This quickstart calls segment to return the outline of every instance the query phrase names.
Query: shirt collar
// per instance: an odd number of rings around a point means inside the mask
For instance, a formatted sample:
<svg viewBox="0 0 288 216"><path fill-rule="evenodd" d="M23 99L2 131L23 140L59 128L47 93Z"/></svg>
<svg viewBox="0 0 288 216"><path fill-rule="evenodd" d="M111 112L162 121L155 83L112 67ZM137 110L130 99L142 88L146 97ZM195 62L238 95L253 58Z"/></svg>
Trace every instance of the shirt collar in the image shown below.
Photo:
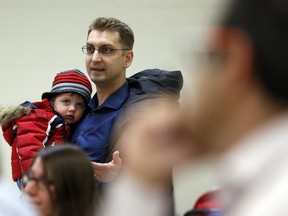
<svg viewBox="0 0 288 216"><path fill-rule="evenodd" d="M122 86L105 100L104 103L99 106L98 107L98 103L97 92L90 101L88 105L92 110L95 109L100 109L104 107L110 108L115 110L119 109L128 97L129 95L129 87L127 82L125 82Z"/></svg>

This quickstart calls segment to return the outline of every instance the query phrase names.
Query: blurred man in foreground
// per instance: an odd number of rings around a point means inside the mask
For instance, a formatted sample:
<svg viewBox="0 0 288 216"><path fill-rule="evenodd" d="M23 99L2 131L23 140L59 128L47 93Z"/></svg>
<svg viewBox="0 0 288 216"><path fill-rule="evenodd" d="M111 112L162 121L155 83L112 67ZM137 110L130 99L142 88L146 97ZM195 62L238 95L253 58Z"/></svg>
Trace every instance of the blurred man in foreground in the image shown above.
<svg viewBox="0 0 288 216"><path fill-rule="evenodd" d="M192 139L196 140L199 145L194 147L198 153L221 155L223 186L224 215L242 216L269 215L287 215L288 208L286 201L288 197L288 156L288 106L288 63L287 59L288 41L288 1L278 0L235 0L224 16L221 23L214 30L208 49L207 58L199 81L198 96L194 109L194 113L189 120L190 135L193 134Z"/></svg>

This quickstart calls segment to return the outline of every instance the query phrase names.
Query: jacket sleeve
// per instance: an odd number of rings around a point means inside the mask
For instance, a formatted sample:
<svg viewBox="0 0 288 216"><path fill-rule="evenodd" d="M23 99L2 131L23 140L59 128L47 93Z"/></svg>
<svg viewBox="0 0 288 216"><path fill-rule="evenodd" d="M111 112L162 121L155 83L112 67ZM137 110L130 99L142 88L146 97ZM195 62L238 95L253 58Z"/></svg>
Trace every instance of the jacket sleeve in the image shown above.
<svg viewBox="0 0 288 216"><path fill-rule="evenodd" d="M41 110L36 112L31 112L31 114L23 117L17 120L13 128L15 136L13 144L15 145L18 155L20 163L21 168L23 172L27 172L34 157L39 150L45 147L45 145L49 139L49 130L51 129L50 125L49 114L46 112Z"/></svg>

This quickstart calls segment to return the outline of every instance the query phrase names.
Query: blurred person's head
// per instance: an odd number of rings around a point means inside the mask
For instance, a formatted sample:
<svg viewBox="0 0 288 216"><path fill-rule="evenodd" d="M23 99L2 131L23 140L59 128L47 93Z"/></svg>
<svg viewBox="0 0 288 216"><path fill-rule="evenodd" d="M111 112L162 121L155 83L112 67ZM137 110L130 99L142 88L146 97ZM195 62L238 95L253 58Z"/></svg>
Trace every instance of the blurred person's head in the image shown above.
<svg viewBox="0 0 288 216"><path fill-rule="evenodd" d="M127 168L138 178L142 180L147 180L151 183L156 183L165 179L169 179L172 166L182 160L188 147L181 142L181 135L178 127L180 110L178 101L173 97L170 96L158 95L135 104L129 107L129 112L124 116L123 123L116 138L117 142L116 149L120 151L122 162L122 168Z"/></svg>
<svg viewBox="0 0 288 216"><path fill-rule="evenodd" d="M236 28L236 30L242 31L241 34L245 34L251 46L253 56L254 76L259 81L262 88L270 96L274 99L278 99L286 104L288 101L288 87L287 83L288 77L288 61L286 60L287 54L288 44L287 40L288 36L288 2L285 0L256 0L252 1L244 0L236 0L231 9L223 19L222 24L224 28Z"/></svg>
<svg viewBox="0 0 288 216"><path fill-rule="evenodd" d="M76 147L69 144L65 144L49 147L39 151L32 163L28 175L23 177L23 181L25 184L25 191L31 199L32 203L36 206L41 214L47 216L69 215L73 216L92 215L94 202L96 198L94 175L89 159L81 150Z"/></svg>
<svg viewBox="0 0 288 216"><path fill-rule="evenodd" d="M240 139L245 135L269 119L280 113L286 108L288 100L288 61L286 60L288 47L288 2L281 0L236 0L231 3L229 1L229 7L219 24L213 29L204 64L201 73L197 91L198 96L195 102L194 113L192 117L189 121L192 136L199 142L197 150L205 152L221 152L230 147L230 144Z"/></svg>

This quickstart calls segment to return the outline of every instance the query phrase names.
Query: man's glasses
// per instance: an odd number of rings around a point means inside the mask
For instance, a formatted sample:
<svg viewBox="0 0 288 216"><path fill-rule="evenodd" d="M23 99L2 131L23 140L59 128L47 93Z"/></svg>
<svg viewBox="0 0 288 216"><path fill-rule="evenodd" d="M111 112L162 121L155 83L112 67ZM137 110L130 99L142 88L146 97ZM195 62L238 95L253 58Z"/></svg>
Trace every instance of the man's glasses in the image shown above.
<svg viewBox="0 0 288 216"><path fill-rule="evenodd" d="M37 178L35 176L31 176L33 175L29 173L28 174L24 174L22 178L22 187L25 188L29 182L34 182L36 187L39 188L42 186L40 185L45 186L49 186L54 184L55 183L51 180L48 180L43 177Z"/></svg>
<svg viewBox="0 0 288 216"><path fill-rule="evenodd" d="M109 46L103 45L105 46L100 46L99 48L95 48L92 46L85 46L85 44L82 48L82 52L87 55L93 55L95 51L96 50L97 50L99 54L107 56L111 55L115 52L113 51L120 50L124 50L129 51L129 49L119 49L113 48Z"/></svg>

